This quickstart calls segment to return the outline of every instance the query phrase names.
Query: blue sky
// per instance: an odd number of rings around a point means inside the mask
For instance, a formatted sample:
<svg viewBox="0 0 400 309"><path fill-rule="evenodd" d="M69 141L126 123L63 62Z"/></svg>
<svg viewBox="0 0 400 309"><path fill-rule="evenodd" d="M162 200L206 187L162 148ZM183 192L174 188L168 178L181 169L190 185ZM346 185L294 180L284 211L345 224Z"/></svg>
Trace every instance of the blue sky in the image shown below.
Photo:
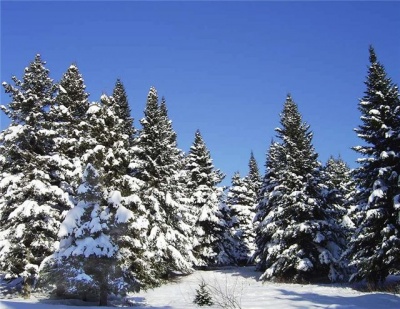
<svg viewBox="0 0 400 309"><path fill-rule="evenodd" d="M215 166L228 175L224 184L229 184L231 177L236 170L246 175L250 151L253 151L263 174L266 152L279 124L279 117L287 93L291 93L302 114L314 133L314 145L321 161L325 162L332 155L339 155L354 168L358 155L349 148L362 143L352 130L359 124L358 100L363 94L368 62L368 45L373 44L380 60L395 83L400 83L400 2L268 2L208 2L204 1L152 2L72 1L68 2L52 1L35 2L1 1L1 81L11 81L11 75L22 77L23 70L38 52L46 60L53 79L58 81L71 63L77 64L85 80L91 101L97 101L102 93L111 94L116 78L121 78L127 90L136 127L142 117L148 90L152 86L156 87L160 97L165 96L180 148L187 152L193 140L196 129L200 129L213 158ZM2 113L0 126L3 130L9 123ZM7 104L10 98L2 91L1 104Z"/></svg>

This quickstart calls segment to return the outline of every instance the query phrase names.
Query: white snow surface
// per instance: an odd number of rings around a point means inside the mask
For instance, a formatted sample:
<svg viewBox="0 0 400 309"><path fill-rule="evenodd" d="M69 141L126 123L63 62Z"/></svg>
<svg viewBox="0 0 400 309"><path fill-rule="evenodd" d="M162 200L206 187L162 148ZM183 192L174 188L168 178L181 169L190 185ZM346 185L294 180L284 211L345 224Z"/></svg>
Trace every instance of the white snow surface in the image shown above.
<svg viewBox="0 0 400 309"><path fill-rule="evenodd" d="M352 288L348 285L332 284L308 285L276 283L257 281L260 273L255 271L253 267L245 267L239 268L228 267L217 270L209 271L197 271L190 275L152 290L145 291L130 295L127 299L138 309L191 309L198 308L193 302L195 291L203 279L207 285L224 292L223 294L233 296L243 309L273 308L286 309L304 308L315 309L319 308L352 309L374 309L378 308L393 309L400 309L400 294L378 292L370 293L364 293ZM0 309L69 309L80 308L84 304L87 309L102 308L114 308L116 307L97 307L95 303L84 303L77 300L48 300L42 295L36 295L27 300L21 298L13 299L0 299ZM222 308L215 305L207 308ZM218 293L212 293L218 298ZM400 280L397 276L395 279Z"/></svg>

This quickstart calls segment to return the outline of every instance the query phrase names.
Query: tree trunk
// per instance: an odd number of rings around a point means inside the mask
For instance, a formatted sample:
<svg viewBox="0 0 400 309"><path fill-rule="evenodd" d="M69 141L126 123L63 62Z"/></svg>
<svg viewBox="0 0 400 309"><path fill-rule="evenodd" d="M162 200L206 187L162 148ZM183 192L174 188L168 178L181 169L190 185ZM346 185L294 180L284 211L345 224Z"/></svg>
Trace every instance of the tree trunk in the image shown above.
<svg viewBox="0 0 400 309"><path fill-rule="evenodd" d="M102 282L100 286L100 297L99 306L107 306L108 302L108 294L107 283Z"/></svg>

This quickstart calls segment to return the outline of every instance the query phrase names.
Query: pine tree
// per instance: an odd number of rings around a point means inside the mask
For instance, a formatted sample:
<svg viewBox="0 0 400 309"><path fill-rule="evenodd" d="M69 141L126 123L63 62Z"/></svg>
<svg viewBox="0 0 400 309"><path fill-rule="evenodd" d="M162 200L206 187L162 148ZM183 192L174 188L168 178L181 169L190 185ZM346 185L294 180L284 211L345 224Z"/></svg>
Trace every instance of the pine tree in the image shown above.
<svg viewBox="0 0 400 309"><path fill-rule="evenodd" d="M227 205L231 211L231 226L230 226L233 237L236 242L234 255L237 262L242 265L245 265L254 252L254 242L253 221L256 202L256 197L255 192L251 190L249 177L241 178L238 172L232 176L231 186L227 195Z"/></svg>
<svg viewBox="0 0 400 309"><path fill-rule="evenodd" d="M358 268L351 279L356 280L366 279L370 284L375 285L382 283L388 275L399 271L400 255L399 193L398 182L400 171L400 144L399 140L400 126L400 103L398 87L388 78L384 67L377 59L374 49L370 46L369 53L370 64L366 83L366 91L358 106L361 113L362 124L355 130L357 135L367 144L353 148L364 157L358 160L360 167L356 169L355 174L357 189L355 198L360 218L356 224L357 228L351 241L349 250L352 264Z"/></svg>
<svg viewBox="0 0 400 309"><path fill-rule="evenodd" d="M281 116L281 128L276 129L277 135L281 143L272 143L267 161L267 171L263 186L263 200L259 203L256 219L259 223L256 237L257 249L255 257L258 261L258 269L264 272L261 278L300 281L308 281L325 275L331 280L337 280L340 276L341 266L339 260L344 245L338 224L330 215L330 210L326 208L319 187L319 174L320 164L317 160L317 154L312 145L312 134L307 124L303 122L297 106L288 95Z"/></svg>
<svg viewBox="0 0 400 309"><path fill-rule="evenodd" d="M68 193L71 199L73 199L82 176L82 157L88 149L88 126L86 114L89 107L88 94L85 90L86 86L77 66L73 63L63 76L58 86L58 92L55 98L55 104L52 105L49 111L49 121L53 134L54 145L51 157L49 161L54 176L53 183Z"/></svg>
<svg viewBox="0 0 400 309"><path fill-rule="evenodd" d="M259 200L259 192L261 188L262 181L257 162L254 156L253 152L251 152L250 158L248 166L249 166L249 172L247 177L249 181L249 185L251 186L251 190L256 194L256 201L258 204Z"/></svg>
<svg viewBox="0 0 400 309"><path fill-rule="evenodd" d="M168 116L165 100L159 105L157 92L155 88L151 88L148 95L145 111L145 116L141 121L142 126L136 146L135 161L131 165L134 175L145 184L140 189L140 196L149 222L147 238L149 250L153 256L154 267L162 277L166 277L173 271L188 273L192 271L193 259L189 237L190 231L188 212L182 201L185 190L181 185L180 176L183 153L177 148L176 134L173 130L171 121Z"/></svg>
<svg viewBox="0 0 400 309"><path fill-rule="evenodd" d="M232 262L229 246L225 241L229 241L227 232L228 224L224 219L228 214L221 203L222 195L222 190L216 186L222 181L223 177L222 173L214 168L210 154L202 137L198 130L195 134L194 142L186 159L186 169L188 177L188 187L191 193L190 200L191 210L194 216L193 239L194 246L193 251L197 261L197 266L203 266L219 264L228 264Z"/></svg>
<svg viewBox="0 0 400 309"><path fill-rule="evenodd" d="M340 157L336 159L330 156L323 169L321 178L326 191L324 192L325 202L329 205L332 210L332 214L336 219L336 220L344 229L351 230L354 226L354 224L349 217L351 210L350 208L352 200L351 196L354 189L354 182L351 174L351 170L348 166Z"/></svg>
<svg viewBox="0 0 400 309"><path fill-rule="evenodd" d="M95 103L91 105L87 113L88 135L87 144L90 146L82 158L83 163L95 162L101 168L99 171L103 176L109 192L116 189L124 191L122 188L125 176L130 172L129 166L132 159L131 148L133 144L132 136L126 134L126 119L121 118L119 112L120 108L119 103L115 101L114 97L103 94L99 103Z"/></svg>
<svg viewBox="0 0 400 309"><path fill-rule="evenodd" d="M199 289L196 289L196 293L195 298L193 302L194 303L199 306L212 306L214 303L210 292L207 288L206 282L202 281L199 286Z"/></svg>
<svg viewBox="0 0 400 309"><path fill-rule="evenodd" d="M97 171L91 164L87 164L82 179L82 184L78 187L77 205L67 213L66 217L61 226L59 234L61 239L59 248L56 253L45 261L41 275L42 284L57 284L58 293L65 297L67 295L80 295L83 299L98 298L101 305L107 305L107 298L110 293L125 296L127 292L137 291L142 287L151 287L158 283L155 272L149 266L142 238L142 231L146 228L141 221L136 218L135 214L123 205L125 201L118 190L110 192L106 200L104 196L103 180Z"/></svg>
<svg viewBox="0 0 400 309"><path fill-rule="evenodd" d="M261 180L257 163L254 157L253 153L251 153L249 164L249 172L247 176L242 179L238 173L235 173L232 179L232 184L229 190L227 198L227 204L231 211L232 222L231 227L232 233L237 242L235 256L239 264L246 264L250 260L254 253L255 249L255 226L253 222L255 215L257 203L260 201L258 196L261 185Z"/></svg>
<svg viewBox="0 0 400 309"><path fill-rule="evenodd" d="M129 137L130 143L133 143L135 138L136 130L134 126L134 121L131 115L131 110L129 104L128 99L125 88L121 80L117 78L113 92L112 96L115 102L115 106L116 106L115 110L118 117L123 121L122 125L123 133Z"/></svg>
<svg viewBox="0 0 400 309"><path fill-rule="evenodd" d="M259 192L258 199L259 197L259 202L256 207L256 214L252 223L255 225L255 230L256 234L255 239L256 250L251 259L257 263L257 267L260 271L266 269L267 262L268 249L265 245L270 241L271 234L265 232L263 227L258 225L262 222L267 219L267 217L275 205L275 201L282 195L277 189L275 192L275 187L279 188L279 178L278 178L280 171L284 166L284 160L282 146L280 143L272 141L271 142L266 158L266 171ZM266 225L265 221L262 225Z"/></svg>
<svg viewBox="0 0 400 309"><path fill-rule="evenodd" d="M0 134L0 259L0 268L8 278L24 277L24 288L27 292L33 280L37 275L39 266L45 257L53 253L58 231L63 214L72 206L67 195L57 186L53 184L55 176L49 163L54 145L51 127L51 120L47 112L54 103L54 94L56 88L40 55L38 54L26 69L22 81L13 76L14 85L3 83L5 90L10 96L12 100L7 107L1 107L11 121L11 125Z"/></svg>

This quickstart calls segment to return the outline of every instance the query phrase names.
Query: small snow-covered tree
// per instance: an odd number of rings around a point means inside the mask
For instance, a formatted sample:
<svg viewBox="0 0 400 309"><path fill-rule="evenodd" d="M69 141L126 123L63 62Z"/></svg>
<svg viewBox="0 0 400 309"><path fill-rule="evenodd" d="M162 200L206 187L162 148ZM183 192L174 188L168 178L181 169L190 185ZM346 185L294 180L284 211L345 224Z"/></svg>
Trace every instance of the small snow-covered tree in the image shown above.
<svg viewBox="0 0 400 309"><path fill-rule="evenodd" d="M190 191L190 208L194 218L193 234L194 254L197 259L197 266L204 266L218 264L228 264L232 262L231 250L225 241L229 241L229 234L227 234L228 224L225 219L223 206L221 202L223 190L217 186L221 182L224 177L220 171L215 169L208 149L199 131L196 131L194 142L186 159L186 169L188 177L188 188Z"/></svg>
<svg viewBox="0 0 400 309"><path fill-rule="evenodd" d="M111 293L118 295L124 295L130 291L136 291L141 287L148 287L157 283L154 271L148 267L149 263L144 259L145 251L141 238L142 231L145 227L142 222L138 221L133 212L123 205L123 198L119 191L111 191L106 201L104 197L103 181L97 171L91 164L87 164L77 196L78 202L76 206L68 212L58 234L61 239L58 251L43 263L41 280L46 283L52 283L57 285L58 293L76 295L80 295L83 299L93 297L99 299L100 305L107 305L107 295ZM126 257L128 249L130 258Z"/></svg>
<svg viewBox="0 0 400 309"><path fill-rule="evenodd" d="M281 128L276 129L281 143L272 144L267 162L267 172L262 191L263 199L259 204L256 219L258 223L256 240L257 246L255 257L258 261L258 268L263 272L262 279L274 279L300 281L305 281L325 276L334 281L340 279L342 266L339 260L344 244L340 228L336 221L330 215L330 210L326 208L319 185L320 181L320 164L317 160L317 155L312 145L312 135L307 124L303 122L297 106L288 95L281 116Z"/></svg>
<svg viewBox="0 0 400 309"><path fill-rule="evenodd" d="M54 103L54 96L56 88L40 55L36 55L34 61L27 67L22 80L18 80L14 75L13 79L14 85L3 82L4 90L11 96L11 101L8 105L0 107L11 120L10 126L0 133L0 270L5 272L7 278L23 277L27 285L31 284L33 280L25 280L27 276L31 278L37 276L38 267L45 257L54 252L57 239L57 233L65 211L69 210L72 205L66 193L55 182L56 176L50 163L51 156L54 149L53 133L48 110Z"/></svg>
<svg viewBox="0 0 400 309"><path fill-rule="evenodd" d="M355 197L359 219L356 223L357 227L354 236L351 240L349 251L352 264L358 268L351 279L356 280L366 279L370 284L375 285L382 283L389 274L398 272L400 263L400 224L399 219L400 209L399 188L398 183L400 172L400 103L398 87L388 78L384 67L377 59L374 49L370 46L369 53L370 64L366 83L366 90L364 96L359 102L362 124L355 130L357 135L367 144L353 148L364 157L357 160L360 165L355 171L356 191Z"/></svg>
<svg viewBox="0 0 400 309"><path fill-rule="evenodd" d="M200 284L198 289L196 289L196 293L195 298L193 302L194 303L199 306L212 306L214 303L210 292L207 287L206 282L205 284L204 279Z"/></svg>

